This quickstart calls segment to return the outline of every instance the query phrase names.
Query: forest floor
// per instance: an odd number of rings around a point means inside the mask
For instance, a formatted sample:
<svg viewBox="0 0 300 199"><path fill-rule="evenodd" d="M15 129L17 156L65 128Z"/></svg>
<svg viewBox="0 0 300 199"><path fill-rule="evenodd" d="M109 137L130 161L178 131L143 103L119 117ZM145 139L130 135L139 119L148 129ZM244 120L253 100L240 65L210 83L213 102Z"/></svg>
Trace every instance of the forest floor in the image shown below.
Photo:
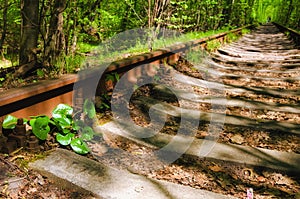
<svg viewBox="0 0 300 199"><path fill-rule="evenodd" d="M234 164L223 161L217 160L200 159L184 155L172 164L167 164L153 157L154 149L133 142L121 140L112 140L99 138L89 143L92 153L88 157L113 167L120 169L130 170L132 172L152 178L163 180L227 195L231 195L240 198L245 198L247 191L252 187L255 191L255 198L299 198L300 178L291 174L277 170L240 164ZM21 150L8 156L0 155L0 198L10 198L14 199L21 198L94 198L92 195L80 193L75 190L58 187L53 181L27 168L29 162L39 158L43 158L47 153L59 146L55 141L54 137L50 136L46 142L41 143L42 153L30 153L25 150ZM277 132L270 132L259 129L252 128L252 129L226 125L218 141L219 142L266 148L281 151L300 153L300 137L292 134L281 134ZM131 103L130 107L132 120L138 125L143 126L149 125L149 118L145 110L138 105ZM132 98L133 102L141 96L162 97L154 89L153 85L148 85L135 91ZM179 121L175 118L169 117L164 127L161 132L168 134L173 135L179 125ZM199 129L196 137L200 139L206 136L207 123L203 123ZM104 123L110 120L111 112L102 113L99 123ZM169 103L178 106L178 101L168 98ZM142 161L144 157L151 158L151 163ZM282 115L277 120L285 120L286 115ZM204 107L200 108L209 112L209 107ZM185 71L195 72L188 68L184 68ZM252 117L259 117L253 111ZM297 122L299 122L298 117L296 117ZM155 165L155 170L151 167ZM118 97L122 100L121 96Z"/></svg>
<svg viewBox="0 0 300 199"><path fill-rule="evenodd" d="M92 151L87 157L118 169L125 170L151 178L169 181L199 189L203 189L226 195L231 195L240 198L245 198L247 191L251 188L254 190L255 198L261 199L272 198L299 198L300 178L292 174L277 170L261 167L233 163L217 160L202 159L184 155L172 164L167 164L153 156L155 150L146 146L138 144L133 142L121 140L104 140L100 138L97 142L90 142L89 145ZM49 137L47 141L41 144L41 148L44 152L34 153L24 150L20 150L10 155L0 155L0 198L17 199L21 198L32 199L41 198L48 199L69 198L73 199L80 198L90 199L95 198L93 195L79 192L75 189L65 188L60 187L53 181L28 168L28 163L37 159L43 158L56 147L60 147L54 142L54 138ZM146 162L142 159L152 160Z"/></svg>
<svg viewBox="0 0 300 199"><path fill-rule="evenodd" d="M51 151L46 151L38 153L34 153L23 150L19 150L17 153L9 155L0 154L0 198L7 199L41 199L39 198L48 199L62 199L66 198L71 199L90 199L94 198L91 194L83 193L78 192L78 190L74 189L59 187L57 183L38 173L28 168L28 163L37 159L44 157L47 153Z"/></svg>

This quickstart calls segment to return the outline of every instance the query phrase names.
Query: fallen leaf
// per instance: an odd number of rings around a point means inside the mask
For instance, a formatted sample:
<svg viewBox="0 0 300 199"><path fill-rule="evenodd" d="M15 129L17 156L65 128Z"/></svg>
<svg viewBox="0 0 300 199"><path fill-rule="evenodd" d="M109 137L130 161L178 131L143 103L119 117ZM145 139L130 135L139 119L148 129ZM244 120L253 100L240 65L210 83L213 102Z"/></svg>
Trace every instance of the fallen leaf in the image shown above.
<svg viewBox="0 0 300 199"><path fill-rule="evenodd" d="M239 134L237 134L230 138L230 139L233 143L242 144L244 142L244 138Z"/></svg>
<svg viewBox="0 0 300 199"><path fill-rule="evenodd" d="M257 179L259 182L265 182L266 180L267 179L261 176L258 176Z"/></svg>
<svg viewBox="0 0 300 199"><path fill-rule="evenodd" d="M216 172L221 172L222 170L222 168L221 167L217 165L212 165L214 166L209 166L208 168L213 171Z"/></svg>

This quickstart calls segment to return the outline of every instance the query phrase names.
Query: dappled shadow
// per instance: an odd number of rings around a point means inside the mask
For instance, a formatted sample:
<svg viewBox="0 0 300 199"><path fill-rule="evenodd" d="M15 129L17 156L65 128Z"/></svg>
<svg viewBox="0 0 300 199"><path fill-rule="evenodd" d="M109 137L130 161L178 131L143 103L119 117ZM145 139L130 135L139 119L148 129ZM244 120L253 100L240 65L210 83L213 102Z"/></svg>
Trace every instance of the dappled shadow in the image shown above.
<svg viewBox="0 0 300 199"><path fill-rule="evenodd" d="M174 164L185 168L184 171L190 170L194 172L196 177L198 173L201 173L208 178L213 182L212 184L207 186L203 185L199 187L199 183L191 184L190 186L195 186L198 188L202 188L207 189L208 186L211 188L218 186L213 190L216 192L227 192L230 190L232 194L240 198L244 198L246 191L249 187L253 188L255 195L266 195L275 197L284 198L294 198L295 193L290 192L286 191L272 179L267 179L263 182L253 179L254 175L263 176L266 171L272 173L276 174L281 173L286 176L286 172L280 172L275 169L266 169L265 167L249 165L243 163L239 163L232 161L224 161L209 157L201 158L189 155L183 155L183 157L177 160ZM299 182L299 178L297 174L293 173L288 173L289 178L293 179L295 181ZM214 168L218 168L220 170L214 170ZM275 184L272 186L268 184Z"/></svg>
<svg viewBox="0 0 300 199"><path fill-rule="evenodd" d="M229 171L214 172L209 168L211 165L200 163L194 160L200 159L202 162L219 161L224 161L230 168L234 165L239 165L243 168L250 168L259 169L256 171L261 172L267 168L272 168L267 171L275 171L281 170L291 176L298 176L300 172L298 166L300 163L299 155L292 154L285 152L281 152L264 149L260 149L251 147L240 146L231 144L225 144L217 143L210 153L204 157L200 157L198 156L203 140L199 139L194 139L188 150L182 151L183 146L188 146L184 136L179 136L182 138L174 142L172 150L168 153L172 153L177 151L181 151L183 155L174 163L181 165L183 161L187 167L196 167L202 169L211 176L211 181L218 182L222 178L229 179L228 185L233 186L239 190L237 191L246 191L240 189L239 185L245 188L252 187L256 191L262 193L269 193L277 196L281 196L287 193L276 187L267 186L261 183L254 183L248 180L238 178L231 175ZM132 141L136 141L142 146L149 147L149 145L156 147L163 147L170 142L173 141L174 136L163 134L158 134L150 139L127 138L132 132L133 126L128 129L122 129L125 133L119 135ZM107 129L112 131L112 133L116 133L116 129L108 126ZM163 175L162 176L158 175L159 179L164 179ZM189 186L193 186L193 181L190 182ZM187 156L192 159L186 159ZM163 174L163 170L159 170ZM199 184L196 185L199 189ZM177 182L181 180L176 179Z"/></svg>
<svg viewBox="0 0 300 199"><path fill-rule="evenodd" d="M274 120L262 120L252 119L244 116L223 114L223 113L208 112L204 112L197 110L193 110L181 108L164 102L159 101L150 97L144 98L146 97L140 97L139 100L133 101L137 104L145 105L149 108L156 104L160 103L164 105L164 109L156 109L157 113L175 116L175 117L179 117L183 115L187 118L194 119L198 119L201 121L211 121L211 116L215 116L215 118L220 118L225 117L225 124L229 124L254 128L270 129L288 133L300 134L300 124L294 123L285 122L281 122ZM266 109L266 107L261 107L261 109Z"/></svg>
<svg viewBox="0 0 300 199"><path fill-rule="evenodd" d="M225 86L233 87L234 88L241 89L245 90L246 93L248 91L255 94L260 95L268 96L277 98L288 97L288 95L296 96L300 96L300 90L297 89L293 90L289 90L285 89L283 93L282 90L283 89L263 88L265 87L249 87L238 85L230 85L225 84Z"/></svg>
<svg viewBox="0 0 300 199"><path fill-rule="evenodd" d="M218 150L218 156L221 161L224 156L223 160L236 162L236 157L238 157L239 161L239 163L249 164L250 165L259 166L282 170L292 174L299 174L300 172L298 165L300 165L300 155L295 155L293 156L291 153L290 158L287 152L282 152L259 148L241 146L232 144L229 144L225 146L230 150L227 150L233 153L226 153L225 154L226 150ZM254 161L251 164L251 160L250 162L248 161L254 158L258 160ZM294 156L295 156L298 158L294 159L292 158L296 158Z"/></svg>

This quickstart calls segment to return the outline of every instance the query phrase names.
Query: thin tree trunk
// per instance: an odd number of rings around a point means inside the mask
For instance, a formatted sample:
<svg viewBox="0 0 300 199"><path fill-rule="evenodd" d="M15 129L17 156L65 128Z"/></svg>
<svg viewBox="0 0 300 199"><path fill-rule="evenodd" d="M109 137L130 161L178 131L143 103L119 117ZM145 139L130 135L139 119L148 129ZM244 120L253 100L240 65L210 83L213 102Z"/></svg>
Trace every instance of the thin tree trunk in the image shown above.
<svg viewBox="0 0 300 199"><path fill-rule="evenodd" d="M0 50L1 54L3 54L2 49L3 49L3 45L5 40L7 29L7 16L8 4L8 0L5 0L4 3L3 18L3 24L2 33L0 41Z"/></svg>
<svg viewBox="0 0 300 199"><path fill-rule="evenodd" d="M65 0L55 0L55 2L52 14L50 21L50 23L47 40L44 52L44 58L43 65L46 66L53 66L57 61L59 57L65 50L65 43L64 39L65 39L63 31L63 11L65 10L67 1Z"/></svg>
<svg viewBox="0 0 300 199"><path fill-rule="evenodd" d="M39 0L21 0L21 14L22 18L21 31L21 41L20 46L19 63L21 66L17 72L13 75L18 76L22 76L35 67L37 63L37 46L39 30Z"/></svg>

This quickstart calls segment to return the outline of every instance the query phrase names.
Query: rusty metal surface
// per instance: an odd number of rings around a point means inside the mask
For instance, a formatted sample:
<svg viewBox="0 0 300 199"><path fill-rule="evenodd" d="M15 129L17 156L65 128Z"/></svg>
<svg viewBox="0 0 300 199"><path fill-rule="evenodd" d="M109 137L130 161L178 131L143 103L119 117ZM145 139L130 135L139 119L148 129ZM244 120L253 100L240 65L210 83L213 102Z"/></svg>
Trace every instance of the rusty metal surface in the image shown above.
<svg viewBox="0 0 300 199"><path fill-rule="evenodd" d="M8 114L33 105L64 94L69 92L73 90L73 86L77 79L77 75L66 75L61 78L56 80L50 80L42 81L36 84L25 86L21 88L17 88L6 91L0 93L0 117Z"/></svg>

